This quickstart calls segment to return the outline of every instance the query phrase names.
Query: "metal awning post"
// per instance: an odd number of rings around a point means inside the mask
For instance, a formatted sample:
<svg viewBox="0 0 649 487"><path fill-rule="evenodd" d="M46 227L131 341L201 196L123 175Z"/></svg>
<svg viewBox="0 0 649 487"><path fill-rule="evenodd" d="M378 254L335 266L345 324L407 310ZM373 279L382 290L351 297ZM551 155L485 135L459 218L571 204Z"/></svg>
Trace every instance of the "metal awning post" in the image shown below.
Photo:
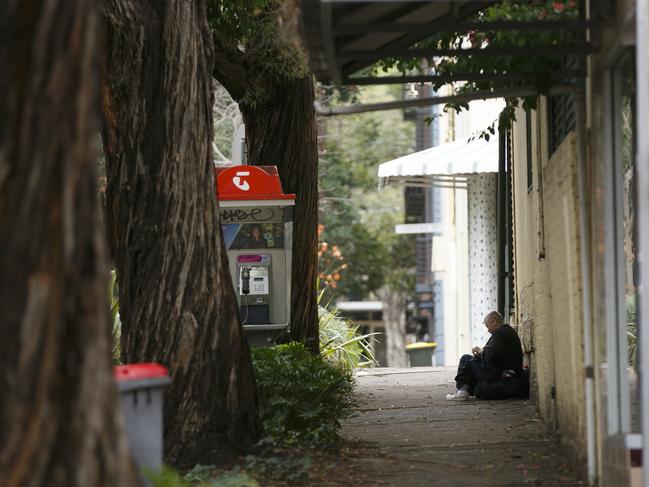
<svg viewBox="0 0 649 487"><path fill-rule="evenodd" d="M506 208L506 146L507 140L505 131L499 131L499 160L498 169L496 211L497 221L497 307L501 315L505 316L505 262L506 254L505 250L506 238L506 220L505 216Z"/></svg>
<svg viewBox="0 0 649 487"><path fill-rule="evenodd" d="M328 116L347 115L377 111L418 107L446 104L453 104L466 103L476 100L484 100L498 98L522 98L536 96L541 94L550 95L569 93L578 93L577 85L559 85L553 87L546 93L540 93L536 88L513 88L500 90L486 91L482 91L471 93L465 93L441 97L425 97L371 104L366 104L350 105L335 107L324 107L316 101L314 105L317 114L321 116Z"/></svg>
<svg viewBox="0 0 649 487"><path fill-rule="evenodd" d="M649 125L649 6L647 0L636 0L636 128L646 131L637 137L636 171L637 181L637 223L638 251L637 255L638 275L637 297L639 306L637 316L640 348L639 354L641 423L643 440L643 486L649 487L649 470L648 466L649 438L649 373L647 367L649 360L649 195L649 141L646 135Z"/></svg>

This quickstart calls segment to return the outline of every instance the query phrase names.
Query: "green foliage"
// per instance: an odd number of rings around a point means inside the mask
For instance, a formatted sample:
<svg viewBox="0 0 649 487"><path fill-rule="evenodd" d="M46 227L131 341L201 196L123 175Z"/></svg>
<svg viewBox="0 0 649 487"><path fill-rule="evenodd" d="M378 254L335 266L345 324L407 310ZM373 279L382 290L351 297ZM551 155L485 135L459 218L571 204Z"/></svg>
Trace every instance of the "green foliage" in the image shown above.
<svg viewBox="0 0 649 487"><path fill-rule="evenodd" d="M556 46L563 47L575 45L577 38L576 31L568 29L526 30L497 30L489 27L489 22L501 20L514 20L523 21L569 19L578 16L575 0L549 0L525 3L506 0L478 12L470 20L484 22L484 27L470 31L438 33L417 43L414 48L452 49L513 47ZM533 83L541 93L545 93L553 81L554 72L562 68L560 57L526 54L521 55L436 57L426 61L437 75L478 74L506 75L513 73L530 74L530 78L523 80L481 80L465 82L455 88L456 93L476 92L528 86ZM421 70L421 58L405 59L383 59L374 66L375 73L397 69L404 74ZM500 130L510 127L515 118L515 109L521 102L516 98L507 98L506 103L506 114L499 120ZM522 99L523 108L527 110L535 108L536 96ZM458 111L468 108L468 104L452 104L445 107ZM445 83L438 81L433 83L433 88L438 89ZM487 130L480 135L488 140L491 131Z"/></svg>
<svg viewBox="0 0 649 487"><path fill-rule="evenodd" d="M147 476L151 483L155 487L259 487L258 482L248 474L237 469L232 471L213 476L214 467L198 465L184 476L182 476L172 469L168 467L164 467L160 473L149 473Z"/></svg>
<svg viewBox="0 0 649 487"><path fill-rule="evenodd" d="M190 487L191 484L183 479L182 476L172 469L168 467L163 467L162 471L154 473L151 472L147 474L148 479L154 487Z"/></svg>
<svg viewBox="0 0 649 487"><path fill-rule="evenodd" d="M318 310L319 318L319 333L320 349L322 357L341 367L351 370L355 368L376 364L373 350L367 340L371 334L360 335L357 327L351 321L340 316L337 310L330 310L320 305Z"/></svg>
<svg viewBox="0 0 649 487"><path fill-rule="evenodd" d="M387 111L361 114L322 121L326 126L322 132L324 136L324 150L321 154L319 168L320 202L319 222L325 227L320 239L328 243L330 247L338 246L344 255L348 267L333 292L327 294L327 301L344 296L350 299L364 299L384 285L389 279L402 280L403 269L393 264L404 261L403 256L412 253L406 248L397 248L401 244L394 241L394 224L403 222L401 189L390 186L378 192L376 175L379 164L414 151L415 125L404 120L402 111ZM363 104L396 99L401 96L401 86L381 86L364 89L356 95ZM414 261L406 263L406 267L414 266Z"/></svg>
<svg viewBox="0 0 649 487"><path fill-rule="evenodd" d="M183 476L183 480L194 483L198 483L205 482L213 477L214 467L209 465L199 465L201 464L195 466L188 472Z"/></svg>
<svg viewBox="0 0 649 487"><path fill-rule="evenodd" d="M237 57L243 65L249 67L249 80L244 98L237 101L253 106L265 100L273 92L268 90L269 83L280 82L284 80L308 76L308 64L296 38L297 30L289 26L294 15L287 3L281 0L207 0L208 20L215 39L216 49L227 50L230 58Z"/></svg>
<svg viewBox="0 0 649 487"><path fill-rule="evenodd" d="M637 319L636 300L634 295L628 295L626 298L627 324L626 330L627 338L627 344L629 357L629 361L633 368L637 370L638 358L637 350L638 346Z"/></svg>
<svg viewBox="0 0 649 487"><path fill-rule="evenodd" d="M260 484L252 477L246 473L242 472L229 473L223 474L211 480L208 484L209 487L259 487Z"/></svg>
<svg viewBox="0 0 649 487"><path fill-rule="evenodd" d="M268 441L284 444L329 445L337 442L342 419L350 416L354 402L352 398L353 381L350 371L333 365L323 359L308 352L302 344L294 342L269 348L257 348L252 350L253 363L256 373L258 392L258 409Z"/></svg>
<svg viewBox="0 0 649 487"><path fill-rule="evenodd" d="M213 109L214 131L212 149L213 147L213 156L215 164L223 165L231 163L232 157L232 145L233 137L237 128L242 124L241 114L237 104L224 87L215 81L213 84L214 88L214 102Z"/></svg>
<svg viewBox="0 0 649 487"><path fill-rule="evenodd" d="M348 298L360 300L365 299L374 291L383 286L388 273L396 270L386 265L390 258L390 250L382 236L377 235L376 229L366 224L356 223L349 227L350 238L353 242L348 253L348 259L354 275L352 279L345 279L341 291L345 293Z"/></svg>
<svg viewBox="0 0 649 487"><path fill-rule="evenodd" d="M150 473L146 476L154 487L258 487L266 484L270 481L275 481L292 485L305 485L308 480L308 473L312 463L310 457L299 450L295 451L276 449L270 449L270 455L248 455L239 464L225 471L214 466L204 465L197 465L185 475L181 475L169 467L164 467L162 471L157 473Z"/></svg>
<svg viewBox="0 0 649 487"><path fill-rule="evenodd" d="M310 457L302 455L298 456L292 456L288 455L280 456L271 456L267 457L248 455L245 460L245 469L249 472L256 478L267 480L281 480L291 485L305 485L308 478L308 471L311 466L311 461Z"/></svg>
<svg viewBox="0 0 649 487"><path fill-rule="evenodd" d="M324 294L337 288L339 282L342 278L345 270L348 266L338 246L335 245L330 247L327 242L322 241L318 243L318 277L317 281L320 294L320 301ZM324 229L324 225L320 224L318 229L319 237Z"/></svg>

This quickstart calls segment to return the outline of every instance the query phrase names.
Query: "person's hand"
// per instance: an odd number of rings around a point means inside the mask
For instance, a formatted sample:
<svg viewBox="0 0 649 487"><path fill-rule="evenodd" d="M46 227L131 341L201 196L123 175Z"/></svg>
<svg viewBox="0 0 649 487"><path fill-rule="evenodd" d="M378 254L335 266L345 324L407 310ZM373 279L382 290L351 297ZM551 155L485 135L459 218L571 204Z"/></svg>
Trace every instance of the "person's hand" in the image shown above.
<svg viewBox="0 0 649 487"><path fill-rule="evenodd" d="M478 346L474 347L473 347L472 351L474 355L481 355L482 351L482 349Z"/></svg>

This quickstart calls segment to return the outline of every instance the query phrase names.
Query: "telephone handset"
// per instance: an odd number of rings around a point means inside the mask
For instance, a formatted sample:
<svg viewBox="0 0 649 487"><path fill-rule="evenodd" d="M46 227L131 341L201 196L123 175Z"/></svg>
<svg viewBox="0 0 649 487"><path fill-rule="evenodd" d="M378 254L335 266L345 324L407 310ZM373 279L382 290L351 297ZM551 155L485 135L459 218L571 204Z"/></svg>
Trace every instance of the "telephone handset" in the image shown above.
<svg viewBox="0 0 649 487"><path fill-rule="evenodd" d="M262 265L247 265L241 267L239 272L240 274L240 295L268 295L270 287L269 284L269 271L268 266Z"/></svg>
<svg viewBox="0 0 649 487"><path fill-rule="evenodd" d="M246 295L250 294L250 270L246 268L242 268L241 271L241 294Z"/></svg>
<svg viewBox="0 0 649 487"><path fill-rule="evenodd" d="M267 324L271 323L270 312L271 291L270 270L270 255L245 254L237 257L238 290L241 319L243 325L252 325Z"/></svg>

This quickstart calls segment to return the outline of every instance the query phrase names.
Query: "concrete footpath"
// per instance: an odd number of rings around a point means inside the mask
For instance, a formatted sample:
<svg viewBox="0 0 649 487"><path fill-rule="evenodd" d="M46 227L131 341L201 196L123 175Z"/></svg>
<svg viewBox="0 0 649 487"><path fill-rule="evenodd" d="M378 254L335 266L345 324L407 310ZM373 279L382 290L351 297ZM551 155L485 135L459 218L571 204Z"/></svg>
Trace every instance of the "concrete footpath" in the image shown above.
<svg viewBox="0 0 649 487"><path fill-rule="evenodd" d="M445 399L446 394L455 390L453 382L454 368L421 368L399 369L377 368L357 372L357 396L359 403L356 414L343 425L342 435L354 445L331 473L330 484L354 484L396 486L518 486L530 485L573 486L583 485L562 456L556 442L548 435L531 402L518 400L452 402ZM337 479L335 471L341 474Z"/></svg>

